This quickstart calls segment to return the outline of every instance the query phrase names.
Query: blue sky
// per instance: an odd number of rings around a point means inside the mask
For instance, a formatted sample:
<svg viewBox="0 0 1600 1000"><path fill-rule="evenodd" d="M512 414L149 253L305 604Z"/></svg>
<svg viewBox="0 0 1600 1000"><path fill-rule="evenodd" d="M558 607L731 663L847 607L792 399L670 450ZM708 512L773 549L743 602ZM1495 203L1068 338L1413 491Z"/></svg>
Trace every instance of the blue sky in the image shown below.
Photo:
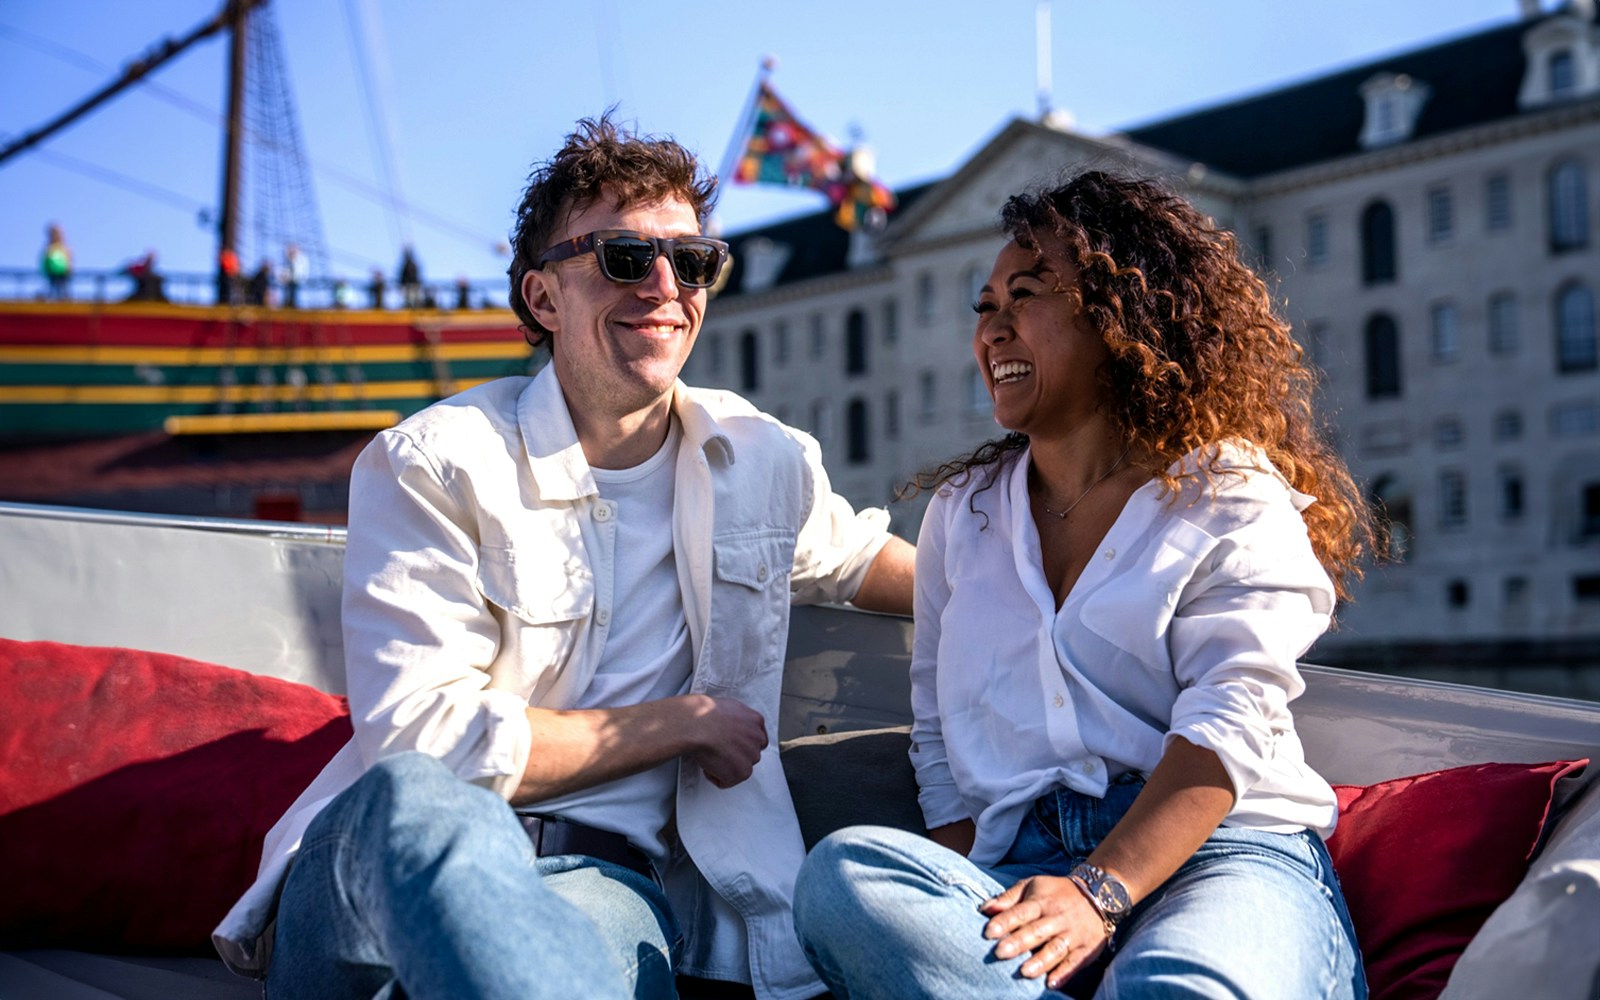
<svg viewBox="0 0 1600 1000"><path fill-rule="evenodd" d="M805 5L726 0L681 4L642 0L321 0L273 0L334 272L362 277L374 266L394 272L402 239L412 239L428 279L502 276L506 260L496 252L531 164L554 150L575 119L613 105L645 131L672 134L714 167L722 163L764 55L778 60L772 84L808 124L842 142L858 130L875 152L880 175L893 186L944 176L1012 117L1036 113L1035 0L821 0ZM1244 95L1517 18L1516 0L1146 0L1142 3L1056 0L1050 6L1053 98L1086 132L1101 133ZM155 87L129 92L34 151L0 165L0 268L34 268L48 221L60 222L82 268L113 268L150 248L169 271L207 271L215 251L215 234L196 219L218 201L224 43L212 39L152 76ZM23 134L108 81L118 68L165 37L179 37L220 9L222 0L2 0L0 9L0 137ZM732 185L725 189L718 221L728 231L822 208L820 194ZM364 24L391 156L381 168L353 50L351 22ZM371 192L388 188L416 210L392 213Z"/></svg>

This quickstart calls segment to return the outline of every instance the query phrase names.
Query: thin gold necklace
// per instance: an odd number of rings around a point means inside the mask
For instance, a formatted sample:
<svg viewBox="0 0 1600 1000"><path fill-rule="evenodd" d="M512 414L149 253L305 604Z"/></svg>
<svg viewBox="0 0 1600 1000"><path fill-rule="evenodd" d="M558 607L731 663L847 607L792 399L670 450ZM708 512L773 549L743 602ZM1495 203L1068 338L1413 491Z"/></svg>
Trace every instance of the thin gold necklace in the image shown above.
<svg viewBox="0 0 1600 1000"><path fill-rule="evenodd" d="M1107 479L1120 467L1129 451L1130 445L1121 453L1116 461L1109 469L1086 488L1081 495L1064 509L1060 511L1052 509L1041 495L1040 504L1044 512L1061 520L1065 519L1089 494L1096 487Z"/></svg>

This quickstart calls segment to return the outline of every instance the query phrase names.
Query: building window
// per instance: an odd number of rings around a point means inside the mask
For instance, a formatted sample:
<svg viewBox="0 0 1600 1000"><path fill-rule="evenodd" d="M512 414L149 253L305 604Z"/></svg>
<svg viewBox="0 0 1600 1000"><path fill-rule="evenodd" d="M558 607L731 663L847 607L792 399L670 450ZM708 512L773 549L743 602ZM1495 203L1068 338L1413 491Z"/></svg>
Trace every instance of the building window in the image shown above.
<svg viewBox="0 0 1600 1000"><path fill-rule="evenodd" d="M1378 201L1369 205L1362 213L1360 226L1361 234L1362 274L1364 284L1390 283L1396 280L1397 268L1393 210L1386 201Z"/></svg>
<svg viewBox="0 0 1600 1000"><path fill-rule="evenodd" d="M1446 187L1436 187L1427 192L1427 237L1430 244L1438 245L1450 241L1453 235L1453 203L1450 189Z"/></svg>
<svg viewBox="0 0 1600 1000"><path fill-rule="evenodd" d="M820 313L811 315L809 322L809 358L813 361L821 360L826 354L826 326L824 317Z"/></svg>
<svg viewBox="0 0 1600 1000"><path fill-rule="evenodd" d="M1274 270L1272 231L1270 227L1264 224L1254 226L1251 232L1251 241L1255 256L1257 269L1263 271L1270 271Z"/></svg>
<svg viewBox="0 0 1600 1000"><path fill-rule="evenodd" d="M1587 287L1573 282L1558 292L1556 304L1557 354L1558 370L1563 373L1594 371L1597 366L1597 339L1593 296Z"/></svg>
<svg viewBox="0 0 1600 1000"><path fill-rule="evenodd" d="M1510 441L1520 439L1523 431L1523 419L1519 411L1513 410L1501 410L1494 415L1492 425L1492 432L1496 441Z"/></svg>
<svg viewBox="0 0 1600 1000"><path fill-rule="evenodd" d="M774 362L776 366L786 366L789 362L791 354L790 337L790 332L787 320L780 319L775 322L774 329Z"/></svg>
<svg viewBox="0 0 1600 1000"><path fill-rule="evenodd" d="M884 302L882 311L883 325L883 337L885 344L891 345L897 343L899 334L897 300L891 298Z"/></svg>
<svg viewBox="0 0 1600 1000"><path fill-rule="evenodd" d="M1488 347L1491 354L1503 356L1515 353L1519 346L1518 317L1516 296L1509 292L1500 292L1491 296L1488 303Z"/></svg>
<svg viewBox="0 0 1600 1000"><path fill-rule="evenodd" d="M1550 244L1552 251L1559 252L1587 247L1589 240L1589 229L1586 182L1583 163L1576 160L1568 160L1554 167L1547 177L1549 210Z"/></svg>
<svg viewBox="0 0 1600 1000"><path fill-rule="evenodd" d="M1470 602L1470 587L1467 581L1459 579L1455 579L1448 582L1446 586L1446 600L1449 607L1454 608L1465 608Z"/></svg>
<svg viewBox="0 0 1600 1000"><path fill-rule="evenodd" d="M1467 522L1467 498L1465 474L1458 470L1445 470L1439 474L1439 521L1441 528L1448 530L1463 528Z"/></svg>
<svg viewBox="0 0 1600 1000"><path fill-rule="evenodd" d="M1431 312L1431 343L1434 360L1438 362L1452 362L1458 360L1460 355L1460 342L1458 312L1453 303L1438 303L1433 306Z"/></svg>
<svg viewBox="0 0 1600 1000"><path fill-rule="evenodd" d="M930 272L924 271L917 276L917 316L919 321L925 325L931 322L935 314L936 300L936 292L934 278Z"/></svg>
<svg viewBox="0 0 1600 1000"><path fill-rule="evenodd" d="M968 369L966 381L966 399L967 409L974 414L982 414L992 412L992 400L980 370L974 365Z"/></svg>
<svg viewBox="0 0 1600 1000"><path fill-rule="evenodd" d="M1580 533L1585 539L1600 536L1600 483L1592 482L1584 484L1582 491L1582 511L1580 521Z"/></svg>
<svg viewBox="0 0 1600 1000"><path fill-rule="evenodd" d="M828 401L824 399L813 400L810 409L810 420L812 433L819 443L827 444L831 441L833 429L832 424L832 412L828 405Z"/></svg>
<svg viewBox="0 0 1600 1000"><path fill-rule="evenodd" d="M1554 405L1550 412L1550 424L1551 436L1557 438L1568 438L1592 435L1600 428L1600 406L1591 401L1578 401Z"/></svg>
<svg viewBox="0 0 1600 1000"><path fill-rule="evenodd" d="M1500 471L1500 516L1506 520L1516 520L1521 518L1524 512L1524 481L1520 470L1507 466Z"/></svg>
<svg viewBox="0 0 1600 1000"><path fill-rule="evenodd" d="M1485 189L1486 228L1492 232L1503 231L1511 228L1512 220L1511 187L1509 176L1505 174L1495 174L1487 178Z"/></svg>
<svg viewBox="0 0 1600 1000"><path fill-rule="evenodd" d="M1525 608L1528 602L1529 588L1529 582L1526 577L1518 576L1506 577L1503 586L1503 598L1506 608L1517 609Z"/></svg>
<svg viewBox="0 0 1600 1000"><path fill-rule="evenodd" d="M1308 215L1306 225L1306 248L1308 265L1312 267L1321 267L1327 264L1330 256L1328 222L1326 214L1318 212Z"/></svg>
<svg viewBox="0 0 1600 1000"><path fill-rule="evenodd" d="M886 394L884 403L885 417L885 437L890 440L897 440L900 435L900 396L898 391L891 390Z"/></svg>
<svg viewBox="0 0 1600 1000"><path fill-rule="evenodd" d="M1453 450L1461 447L1464 439L1463 426L1459 418L1452 416L1447 416L1439 419L1434 426L1434 440L1436 448L1440 450Z"/></svg>
<svg viewBox="0 0 1600 1000"><path fill-rule="evenodd" d="M1379 313L1368 319L1365 331L1365 343L1367 396L1372 399L1398 397L1401 393L1401 378L1398 328L1391 316Z"/></svg>
<svg viewBox="0 0 1600 1000"><path fill-rule="evenodd" d="M967 304L976 304L981 297L983 287L987 282L987 274L980 266L972 266L965 272L964 285L967 295Z"/></svg>
<svg viewBox="0 0 1600 1000"><path fill-rule="evenodd" d="M1600 601L1600 575L1586 575L1573 578L1573 587L1574 599L1579 602L1593 602Z"/></svg>
<svg viewBox="0 0 1600 1000"><path fill-rule="evenodd" d="M919 411L923 418L932 418L937 412L937 374L931 370L926 370L921 373L919 380Z"/></svg>
<svg viewBox="0 0 1600 1000"><path fill-rule="evenodd" d="M864 464L870 460L869 426L866 401L856 397L847 404L846 413L847 435L847 461L851 464Z"/></svg>
<svg viewBox="0 0 1600 1000"><path fill-rule="evenodd" d="M846 375L862 375L868 371L868 340L865 313L859 309L852 309L846 317L845 368Z"/></svg>
<svg viewBox="0 0 1600 1000"><path fill-rule="evenodd" d="M1571 95L1576 90L1576 64L1574 53L1569 49L1560 49L1550 54L1547 65L1548 92L1552 99Z"/></svg>
<svg viewBox="0 0 1600 1000"><path fill-rule="evenodd" d="M1395 475L1386 473L1374 480L1371 492L1371 504L1377 521L1382 528L1382 557L1396 563L1404 562L1410 548L1412 516L1412 507L1410 494Z"/></svg>
<svg viewBox="0 0 1600 1000"><path fill-rule="evenodd" d="M759 390L759 357L757 333L753 330L748 330L741 334L739 350L740 358L741 385L742 391L753 392Z"/></svg>
<svg viewBox="0 0 1600 1000"><path fill-rule="evenodd" d="M721 378L724 365L722 334L714 333L707 338L708 358L708 373L714 378Z"/></svg>

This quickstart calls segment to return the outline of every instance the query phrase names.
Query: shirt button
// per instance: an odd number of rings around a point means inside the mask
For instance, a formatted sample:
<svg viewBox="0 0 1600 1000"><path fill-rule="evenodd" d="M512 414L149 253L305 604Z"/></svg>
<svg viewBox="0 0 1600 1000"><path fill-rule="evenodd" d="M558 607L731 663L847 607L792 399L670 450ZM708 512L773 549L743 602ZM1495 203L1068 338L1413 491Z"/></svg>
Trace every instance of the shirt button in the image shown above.
<svg viewBox="0 0 1600 1000"><path fill-rule="evenodd" d="M1054 706L1059 708L1064 705L1064 698L1060 693L1056 693L1052 700Z"/></svg>
<svg viewBox="0 0 1600 1000"><path fill-rule="evenodd" d="M1115 557L1116 552L1114 548L1109 548L1102 553L1103 559L1110 560Z"/></svg>
<svg viewBox="0 0 1600 1000"><path fill-rule="evenodd" d="M608 521L612 518L613 514L612 508L607 504L602 503L596 506L593 516L596 521L604 523Z"/></svg>
<svg viewBox="0 0 1600 1000"><path fill-rule="evenodd" d="M599 625L603 627L608 625L610 618L609 610L602 608L596 613L596 620Z"/></svg>
<svg viewBox="0 0 1600 1000"><path fill-rule="evenodd" d="M1081 771L1085 774L1092 774L1095 769L1093 762L1085 759L1079 766Z"/></svg>
<svg viewBox="0 0 1600 1000"><path fill-rule="evenodd" d="M763 563L758 566L756 574L756 578L758 582L764 582L768 579L769 571L768 566Z"/></svg>

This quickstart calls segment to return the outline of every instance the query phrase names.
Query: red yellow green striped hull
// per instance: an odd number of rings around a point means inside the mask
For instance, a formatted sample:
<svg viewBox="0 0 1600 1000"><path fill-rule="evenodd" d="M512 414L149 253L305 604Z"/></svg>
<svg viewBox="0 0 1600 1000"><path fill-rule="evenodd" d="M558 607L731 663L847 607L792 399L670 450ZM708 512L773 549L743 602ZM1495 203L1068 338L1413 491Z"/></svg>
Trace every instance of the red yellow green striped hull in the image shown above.
<svg viewBox="0 0 1600 1000"><path fill-rule="evenodd" d="M0 303L0 439L135 433L163 428L174 433L240 433L270 430L369 429L388 424L441 398L490 379L529 372L535 362L511 312L503 310L438 311L304 310L180 306L164 304L18 303Z"/></svg>

